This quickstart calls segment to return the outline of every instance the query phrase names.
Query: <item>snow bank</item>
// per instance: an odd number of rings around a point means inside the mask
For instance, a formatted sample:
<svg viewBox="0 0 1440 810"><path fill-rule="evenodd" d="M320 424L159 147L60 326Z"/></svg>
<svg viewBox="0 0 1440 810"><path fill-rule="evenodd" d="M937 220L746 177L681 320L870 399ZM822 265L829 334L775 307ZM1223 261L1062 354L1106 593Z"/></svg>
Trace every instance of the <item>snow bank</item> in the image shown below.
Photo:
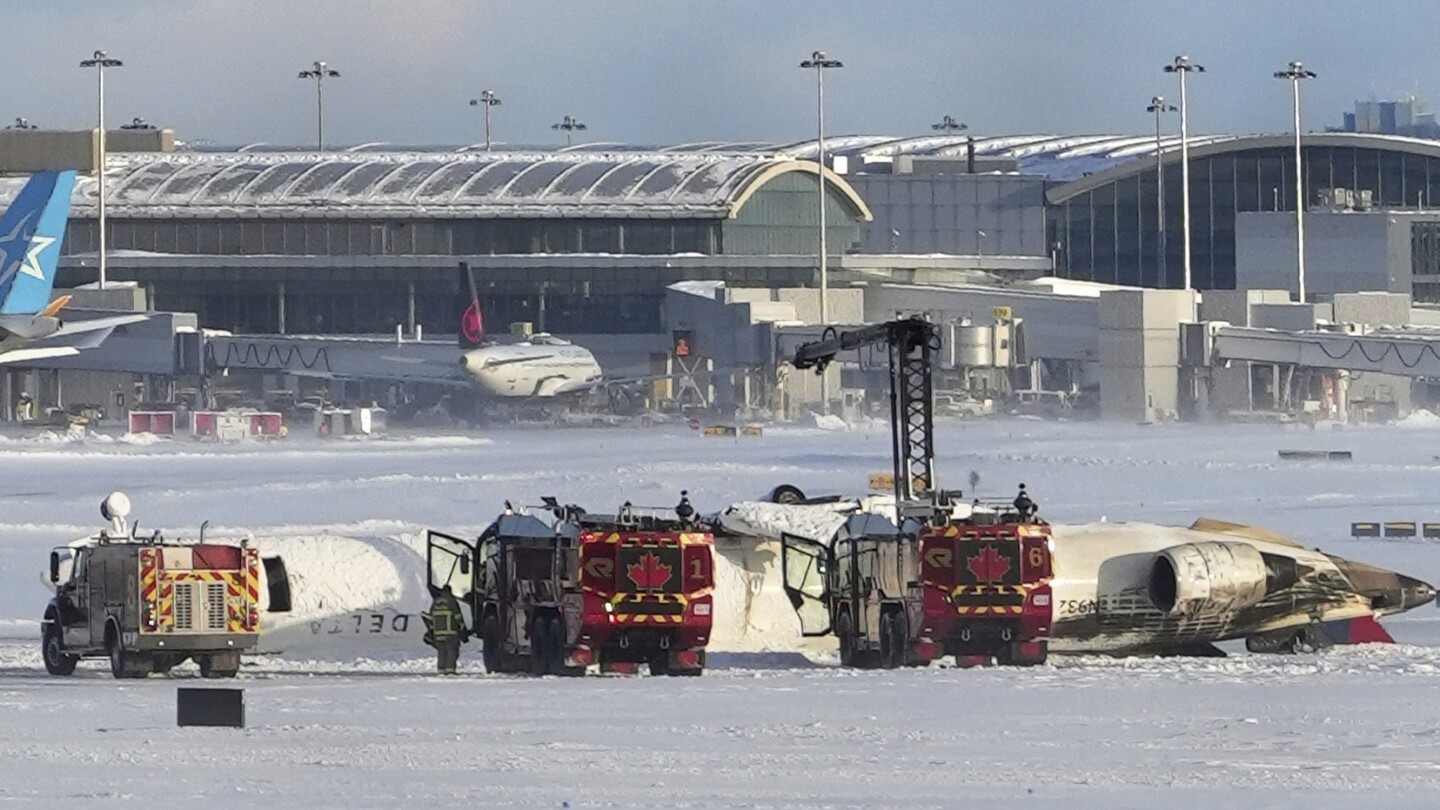
<svg viewBox="0 0 1440 810"><path fill-rule="evenodd" d="M1440 429L1440 415L1424 409L1418 409L1394 423L1396 426L1409 429Z"/></svg>
<svg viewBox="0 0 1440 810"><path fill-rule="evenodd" d="M832 414L812 414L811 415L815 427L823 430L836 431L845 431L851 429L842 417Z"/></svg>
<svg viewBox="0 0 1440 810"><path fill-rule="evenodd" d="M119 443L137 446L150 446L171 440L167 437L160 436L149 432L131 433L127 433L118 438Z"/></svg>

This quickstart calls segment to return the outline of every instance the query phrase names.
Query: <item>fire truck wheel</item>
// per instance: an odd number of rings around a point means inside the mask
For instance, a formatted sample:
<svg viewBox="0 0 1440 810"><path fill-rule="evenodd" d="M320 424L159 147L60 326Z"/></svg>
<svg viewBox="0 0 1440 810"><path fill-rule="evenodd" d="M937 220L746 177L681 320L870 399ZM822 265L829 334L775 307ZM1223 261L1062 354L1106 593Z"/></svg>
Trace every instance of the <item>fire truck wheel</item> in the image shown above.
<svg viewBox="0 0 1440 810"><path fill-rule="evenodd" d="M546 670L548 674L561 675L566 674L565 659L566 635L565 628L562 618L557 614L544 619L546 626Z"/></svg>
<svg viewBox="0 0 1440 810"><path fill-rule="evenodd" d="M125 650L118 635L112 628L107 632L107 647L111 665L112 675L118 679L142 678L149 674L152 666L149 658L134 652Z"/></svg>
<svg viewBox="0 0 1440 810"><path fill-rule="evenodd" d="M52 626L45 633L42 646L43 657L47 672L52 675L63 676L71 675L75 670L79 660L78 656L67 655L63 651L61 633L58 629Z"/></svg>
<svg viewBox="0 0 1440 810"><path fill-rule="evenodd" d="M895 638L894 627L895 614L887 613L881 616L879 625L880 659L881 668L890 669L895 667L896 653L894 647Z"/></svg>
<svg viewBox="0 0 1440 810"><path fill-rule="evenodd" d="M586 671L586 666L566 666L565 662L567 657L567 635L563 618L558 615L551 617L550 637L552 641L553 648L551 652L551 673L565 677L579 677L584 675Z"/></svg>
<svg viewBox="0 0 1440 810"><path fill-rule="evenodd" d="M796 504L805 500L806 497L803 491L792 485L786 484L782 484L775 487L769 494L767 499L772 503L781 504Z"/></svg>
<svg viewBox="0 0 1440 810"><path fill-rule="evenodd" d="M886 668L897 668L905 665L907 659L908 633L908 624L904 614L892 611L889 615L889 639L883 665ZM882 633L885 628L882 618Z"/></svg>
<svg viewBox="0 0 1440 810"><path fill-rule="evenodd" d="M1048 644L1044 641L1035 641L1031 642L1013 642L1007 645L996 656L997 664L1012 666L1034 666L1044 664L1047 658L1048 650Z"/></svg>
<svg viewBox="0 0 1440 810"><path fill-rule="evenodd" d="M531 624L530 639L530 670L532 675L543 675L548 672L549 644L549 623L542 617L537 617Z"/></svg>
<svg viewBox="0 0 1440 810"><path fill-rule="evenodd" d="M852 621L849 612L842 612L836 622L835 632L838 642L840 662L843 667L856 667Z"/></svg>
<svg viewBox="0 0 1440 810"><path fill-rule="evenodd" d="M229 654L211 655L202 655L197 660L201 676L205 678L232 678L236 676L239 666L239 657L237 652L233 657L233 661L227 660Z"/></svg>
<svg viewBox="0 0 1440 810"><path fill-rule="evenodd" d="M698 666L687 669L679 669L671 667L667 670L666 674L670 676L683 677L697 677L703 674L705 666L705 653L703 650L698 653Z"/></svg>
<svg viewBox="0 0 1440 810"><path fill-rule="evenodd" d="M498 673L502 671L502 656L499 621L494 613L487 613L482 623L482 657L485 668L488 673Z"/></svg>

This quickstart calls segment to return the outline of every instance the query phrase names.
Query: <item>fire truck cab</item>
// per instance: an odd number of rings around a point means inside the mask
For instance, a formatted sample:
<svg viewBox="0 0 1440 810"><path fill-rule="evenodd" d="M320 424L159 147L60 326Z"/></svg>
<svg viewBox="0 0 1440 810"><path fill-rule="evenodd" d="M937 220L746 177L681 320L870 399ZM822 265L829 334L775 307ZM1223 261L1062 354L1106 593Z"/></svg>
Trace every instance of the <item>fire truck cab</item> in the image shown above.
<svg viewBox="0 0 1440 810"><path fill-rule="evenodd" d="M527 511L507 510L473 542L432 531L427 534L429 583L433 593L447 584L461 602L467 625L481 637L487 671L579 675L595 664L601 671L634 672L644 663L652 674L697 675L703 672L711 625L713 581L713 538L708 530L670 510L623 507L614 515L592 515L575 506L560 506L550 500L545 507Z"/></svg>
<svg viewBox="0 0 1440 810"><path fill-rule="evenodd" d="M233 677L239 670L241 652L256 647L259 635L259 559L256 550L245 544L238 546L201 542L192 544L165 542L158 532L146 539L124 534L128 500L118 493L107 498L101 512L112 519L115 534L103 531L94 537L51 551L49 577L56 592L42 618L42 656L49 674L70 675L82 657L108 657L115 678L141 678L152 672L164 673L188 658L196 659L203 677Z"/></svg>
<svg viewBox="0 0 1440 810"><path fill-rule="evenodd" d="M1051 615L1051 549L1048 525L1020 522L1019 516L992 509L959 509L953 519L920 522L908 519L903 530L881 514L852 514L828 543L788 534L782 535L782 566L785 590L800 619L802 632L806 636L836 635L843 666L892 668L904 665L921 665L950 654L961 666L988 663L1031 665L1045 662Z"/></svg>

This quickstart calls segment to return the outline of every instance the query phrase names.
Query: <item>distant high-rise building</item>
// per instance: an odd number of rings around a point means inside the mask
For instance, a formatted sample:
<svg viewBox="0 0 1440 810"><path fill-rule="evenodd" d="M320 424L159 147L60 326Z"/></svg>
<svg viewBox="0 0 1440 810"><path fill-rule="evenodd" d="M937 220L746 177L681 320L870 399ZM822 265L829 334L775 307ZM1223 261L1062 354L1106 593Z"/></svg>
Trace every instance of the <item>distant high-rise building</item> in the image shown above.
<svg viewBox="0 0 1440 810"><path fill-rule="evenodd" d="M1398 135L1435 139L1440 139L1440 127L1434 113L1424 112L1422 103L1414 97L1399 100L1378 100L1356 101L1354 112L1342 113L1342 125L1338 131Z"/></svg>

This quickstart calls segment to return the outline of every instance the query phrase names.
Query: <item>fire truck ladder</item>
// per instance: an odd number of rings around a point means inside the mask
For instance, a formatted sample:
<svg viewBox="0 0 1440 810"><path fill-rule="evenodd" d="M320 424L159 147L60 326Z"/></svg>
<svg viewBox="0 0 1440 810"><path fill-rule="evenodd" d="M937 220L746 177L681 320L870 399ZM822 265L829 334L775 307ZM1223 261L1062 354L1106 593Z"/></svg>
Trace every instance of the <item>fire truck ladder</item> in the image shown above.
<svg viewBox="0 0 1440 810"><path fill-rule="evenodd" d="M840 332L828 327L822 340L801 345L794 354L793 365L799 369L815 367L821 373L838 353L884 343L889 347L890 395L894 488L898 503L933 500L935 494L933 416L933 360L940 346L939 329L933 324L917 316Z"/></svg>

